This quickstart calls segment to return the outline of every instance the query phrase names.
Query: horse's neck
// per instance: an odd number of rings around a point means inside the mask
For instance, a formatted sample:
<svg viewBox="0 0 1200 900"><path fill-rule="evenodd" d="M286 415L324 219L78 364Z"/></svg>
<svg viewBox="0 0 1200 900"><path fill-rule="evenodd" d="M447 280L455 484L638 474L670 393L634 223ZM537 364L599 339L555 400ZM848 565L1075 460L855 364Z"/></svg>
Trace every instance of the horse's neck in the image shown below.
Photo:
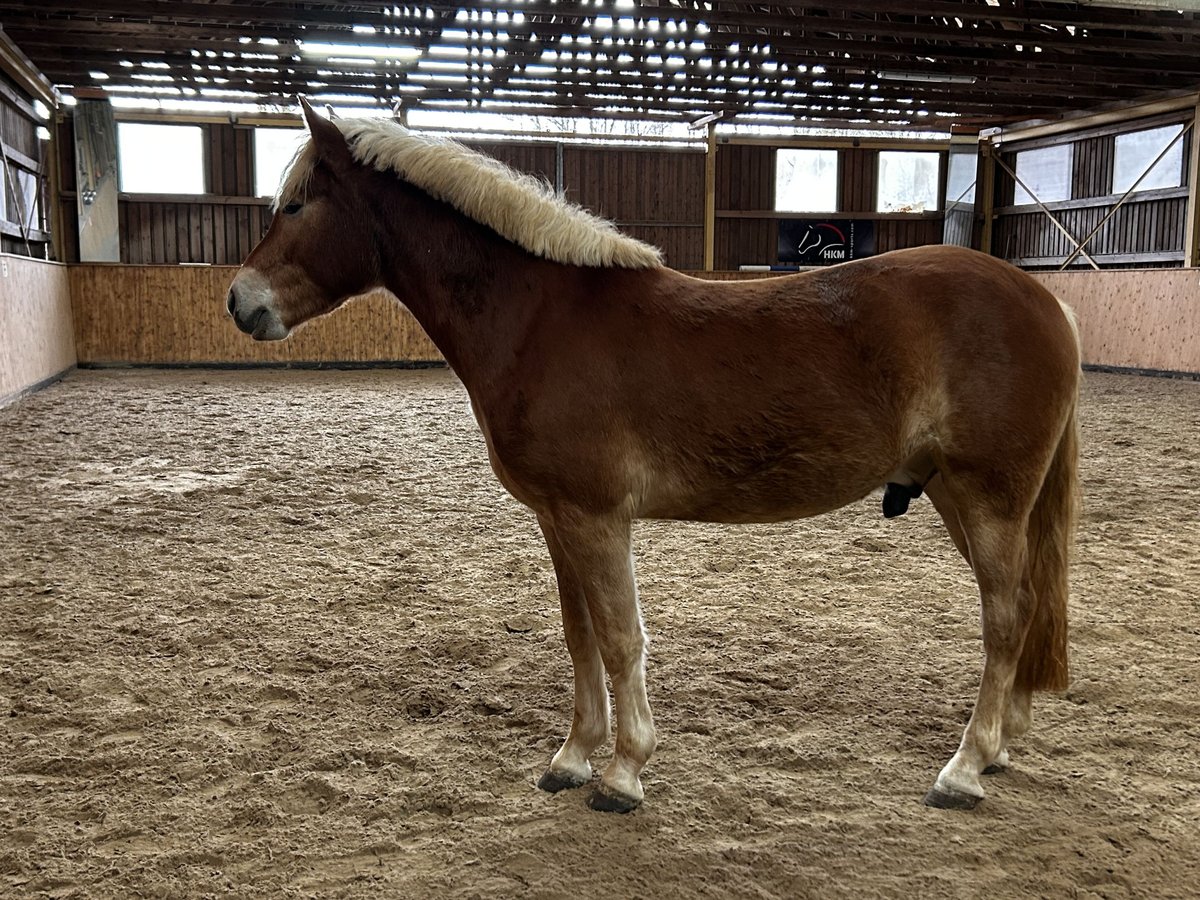
<svg viewBox="0 0 1200 900"><path fill-rule="evenodd" d="M382 251L385 287L392 291L409 309L469 389L501 377L514 362L521 340L538 314L545 291L545 278L561 267L538 261L488 230L435 206L429 219L396 221Z"/></svg>

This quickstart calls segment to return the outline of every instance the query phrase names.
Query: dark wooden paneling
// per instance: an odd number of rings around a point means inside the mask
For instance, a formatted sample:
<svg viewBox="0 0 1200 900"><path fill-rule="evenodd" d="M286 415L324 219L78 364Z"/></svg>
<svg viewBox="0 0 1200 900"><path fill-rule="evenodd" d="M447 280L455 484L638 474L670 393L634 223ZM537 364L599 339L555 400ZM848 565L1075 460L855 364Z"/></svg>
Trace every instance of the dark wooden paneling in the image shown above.
<svg viewBox="0 0 1200 900"><path fill-rule="evenodd" d="M616 223L624 232L661 248L668 265L678 268L702 265L704 154L696 151L585 147L568 147L563 150L563 180L567 198Z"/></svg>
<svg viewBox="0 0 1200 900"><path fill-rule="evenodd" d="M119 203L121 258L123 262L138 264L203 263L235 265L240 263L266 231L270 220L270 208L260 201L247 198L245 204L174 200L152 201L123 198Z"/></svg>
<svg viewBox="0 0 1200 900"><path fill-rule="evenodd" d="M849 215L856 212L874 212L876 207L878 160L878 152L872 149L860 148L849 148L839 152L839 210Z"/></svg>
<svg viewBox="0 0 1200 900"><path fill-rule="evenodd" d="M702 266L705 154L697 150L566 145L562 147L563 185L567 198L614 222L627 233L661 248L669 265L689 270ZM225 124L205 124L208 188L216 199L125 197L121 202L122 260L140 263L187 262L239 265L270 226L270 208L253 197L252 129ZM766 145L719 145L717 155L716 206L719 211L770 212L774 206L776 149ZM772 218L737 218L718 216L715 237L715 264L718 269L777 262L777 221ZM873 147L840 149L839 189L844 216L875 212L878 157ZM472 146L553 185L558 149L554 143L477 142ZM941 242L941 217L878 220L879 251Z"/></svg>
<svg viewBox="0 0 1200 900"><path fill-rule="evenodd" d="M769 210L774 208L775 170L775 149L768 147L733 145L719 145L717 152L717 170L715 192L716 208L722 210ZM702 194L703 180L698 193Z"/></svg>
<svg viewBox="0 0 1200 900"><path fill-rule="evenodd" d="M1124 266L1153 266L1177 264L1184 259L1183 240L1186 218L1186 185L1176 190L1162 190L1132 195L1105 223L1087 245L1087 250L1101 265ZM1169 117L1148 122L1129 123L1074 137L1066 134L1061 142L1073 145L1070 202L1046 204L1067 230L1078 240L1084 240L1114 208L1120 198L1112 194L1116 134L1169 123ZM1013 207L1014 179L997 167L996 199L999 209L994 232L994 252L1001 257L1028 267L1057 267L1074 249L1074 244L1039 208L1032 206ZM1006 147L1002 158L1014 169L1016 157L1026 145ZM1194 135L1185 136L1184 159ZM1027 146L1046 146L1053 141L1042 139ZM1089 265L1079 256L1074 265Z"/></svg>
<svg viewBox="0 0 1200 900"><path fill-rule="evenodd" d="M536 176L551 185L555 184L556 164L556 150L553 144L540 143L534 144L490 141L488 142L473 142L467 145L494 158L519 171Z"/></svg>
<svg viewBox="0 0 1200 900"><path fill-rule="evenodd" d="M1115 145L1115 138L1111 135L1106 135L1076 142L1073 155L1071 198L1076 199L1104 196L1110 193L1112 186Z"/></svg>
<svg viewBox="0 0 1200 900"><path fill-rule="evenodd" d="M226 193L226 158L220 137L223 126L204 126L205 132L206 159L208 168L207 178L208 188L212 193Z"/></svg>
<svg viewBox="0 0 1200 900"><path fill-rule="evenodd" d="M1129 265L1136 262L1159 263L1183 259L1183 238L1187 201L1185 195L1142 201L1130 199L1111 216L1087 246L1087 251L1101 263ZM997 217L995 251L1004 258L1031 266L1058 266L1074 248L1074 244L1040 210L1011 212ZM1071 233L1082 240L1100 223L1112 208L1111 201L1100 205L1054 210L1055 214ZM1081 256L1075 264L1088 265Z"/></svg>
<svg viewBox="0 0 1200 900"><path fill-rule="evenodd" d="M893 250L942 243L943 220L939 218L914 218L912 219L881 219L876 222L876 250L880 253Z"/></svg>
<svg viewBox="0 0 1200 900"><path fill-rule="evenodd" d="M948 204L944 214L942 237L942 243L978 248L977 237L977 225L974 204L970 203L952 203Z"/></svg>
<svg viewBox="0 0 1200 900"><path fill-rule="evenodd" d="M741 265L759 265L776 263L778 258L778 230L777 219L718 219L716 225L714 255L714 267L718 269L736 269Z"/></svg>
<svg viewBox="0 0 1200 900"><path fill-rule="evenodd" d="M48 169L37 133L40 124L33 112L32 98L10 79L0 73L4 84L4 91L0 93L0 134L3 138L5 165L0 166L0 179L4 180L0 193L0 246L5 252L42 258L48 255L49 233L46 182ZM25 188L31 180L33 189L27 194Z"/></svg>
<svg viewBox="0 0 1200 900"><path fill-rule="evenodd" d="M717 210L739 210L754 211L773 210L775 201L776 158L774 148L742 145L719 145L716 158L715 202ZM777 259L777 225L772 220L728 219L717 218L714 237L714 268L719 269L735 269L742 264L771 264Z"/></svg>

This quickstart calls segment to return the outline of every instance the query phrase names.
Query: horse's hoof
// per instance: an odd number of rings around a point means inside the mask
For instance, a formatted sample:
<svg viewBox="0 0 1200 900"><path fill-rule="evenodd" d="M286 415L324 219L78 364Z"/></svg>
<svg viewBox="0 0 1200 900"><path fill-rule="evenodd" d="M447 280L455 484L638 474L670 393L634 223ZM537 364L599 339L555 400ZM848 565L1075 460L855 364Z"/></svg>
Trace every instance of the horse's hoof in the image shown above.
<svg viewBox="0 0 1200 900"><path fill-rule="evenodd" d="M975 808L982 798L974 795L959 791L942 789L935 786L924 797L924 804L934 808L952 810L971 810Z"/></svg>
<svg viewBox="0 0 1200 900"><path fill-rule="evenodd" d="M546 792L554 794L564 790L578 788L590 780L568 773L560 773L548 768L537 782L537 787Z"/></svg>
<svg viewBox="0 0 1200 900"><path fill-rule="evenodd" d="M632 811L640 805L641 801L638 799L608 792L602 785L594 791L588 801L589 807L594 810L604 812L612 812L624 814Z"/></svg>

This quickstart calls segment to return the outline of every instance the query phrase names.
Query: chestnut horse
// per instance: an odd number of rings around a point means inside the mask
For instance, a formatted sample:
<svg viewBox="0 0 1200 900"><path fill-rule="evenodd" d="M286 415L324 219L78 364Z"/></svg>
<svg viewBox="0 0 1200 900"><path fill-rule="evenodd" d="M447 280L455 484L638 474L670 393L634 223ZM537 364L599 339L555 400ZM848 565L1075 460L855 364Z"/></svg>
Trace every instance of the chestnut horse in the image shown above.
<svg viewBox="0 0 1200 900"><path fill-rule="evenodd" d="M418 136L387 120L320 118L304 103L310 138L283 180L270 229L232 283L227 306L238 327L258 340L282 340L297 326L372 288L384 287L405 303L465 384L497 478L537 515L557 576L565 635L574 668L574 715L568 735L538 784L548 792L583 785L593 777L588 757L610 736L608 673L617 709L615 752L589 802L594 809L629 811L644 798L639 776L657 742L644 680L645 642L631 552L631 522L638 517L736 523L779 521L820 514L854 502L885 484L904 498L926 491L979 582L985 660L977 702L958 748L925 798L932 806L970 808L983 796L980 774L1007 765L1007 745L1029 728L1033 690L1062 690L1067 684L1067 572L1077 480L1078 338L1071 313L1029 275L986 255L945 245L899 251L810 273L736 283L697 280L663 266L659 252L554 196L547 186L451 141Z"/></svg>

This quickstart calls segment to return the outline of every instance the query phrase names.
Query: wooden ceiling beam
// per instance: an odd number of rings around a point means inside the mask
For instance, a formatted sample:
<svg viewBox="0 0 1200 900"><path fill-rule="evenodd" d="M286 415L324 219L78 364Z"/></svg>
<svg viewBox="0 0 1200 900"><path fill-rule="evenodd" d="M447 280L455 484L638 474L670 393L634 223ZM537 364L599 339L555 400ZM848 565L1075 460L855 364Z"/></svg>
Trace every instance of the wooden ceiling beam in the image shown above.
<svg viewBox="0 0 1200 900"><path fill-rule="evenodd" d="M923 84L915 85L873 79L871 75L849 75L843 72L797 76L795 87L782 85L777 78L757 84L735 83L712 77L711 73L694 73L686 79L654 80L646 68L624 67L609 74L564 72L544 76L518 69L498 79L494 71L482 86L486 92L516 79L544 81L546 86L565 83L616 83L628 89L641 85L646 91L670 93L672 87L705 96L710 88L724 88L727 95L744 88L766 91L775 97L785 90L815 94L829 93L832 89L814 87L813 81L831 81L833 92L886 98L893 102L910 101L916 106L932 106L941 111L953 110L958 103L970 104L974 108L1015 103L1029 103L1041 109L1055 106L1047 100L1061 84L990 80L986 85ZM94 51L85 56L59 54L43 57L44 70L62 82L103 85L108 81L130 80L132 72L151 74L158 73L194 77L246 79L248 83L272 84L286 74L315 80L329 80L359 86L413 82L409 77L415 68L364 67L360 69L316 62L236 60L197 58L182 54L165 53L154 56L151 61L171 66L165 70L123 67L127 54ZM1085 90L1073 89L1074 95L1103 100L1111 97L1112 86L1098 86ZM95 80L89 77L93 70L108 75L108 79Z"/></svg>
<svg viewBox="0 0 1200 900"><path fill-rule="evenodd" d="M1055 56L1067 53L1080 62L1090 54L1128 53L1150 70L1160 67L1157 57L1178 57L1193 63L1200 54L1200 20L1191 39L1181 30L1168 35L1170 39L1146 40L1117 37L1055 35L1045 32L1016 35L1011 32L944 28L878 19L853 18L843 10L843 16L771 17L770 21L789 21L791 35L758 33L753 15L738 17L711 15L710 20L729 19L721 30L702 36L712 53L726 48L730 44L751 41L785 47L846 52L852 47L880 49L878 38L912 37L913 41L932 41L932 45L888 40L883 43L907 54L952 55L959 51L946 42L967 41L973 45L964 49L973 56L979 56L979 44L991 45L986 54L1011 57L1026 38ZM162 23L114 21L85 17L48 19L42 11L32 11L26 6L3 15L9 29L41 30L51 26L56 33L89 33L106 36L162 36ZM173 38L194 34L197 42L234 41L242 37L279 37L281 30L261 21L238 23L224 20L190 25L172 21ZM336 23L314 21L305 29L308 40L343 41L366 45L396 43L397 38L384 34L361 34L350 31L354 20L344 17ZM499 28L510 35L544 34L558 36L569 30L563 21L545 22L527 14L522 25L474 26L488 30ZM380 18L389 26L412 27L426 34L454 22L447 12L445 18L427 19ZM1 13L9 0L0 0ZM198 4L211 12L213 6Z"/></svg>
<svg viewBox="0 0 1200 900"><path fill-rule="evenodd" d="M213 87L200 78L225 78L223 87L271 97L319 89L382 104L406 85L426 86L410 103L440 103L526 88L527 66L541 65L544 50L580 49L560 38L592 33L590 52L612 56L608 62L550 61L559 71L533 87L554 94L554 102L570 106L588 92L621 94L664 106L667 98L688 100L673 106L748 110L763 100L838 118L891 114L896 122L913 120L918 110L976 116L1038 115L1200 83L1200 15L1089 7L1037 0L1003 0L995 7L982 0L924 0L902 5L886 0L848 0L834 5L803 1L784 4L643 0L629 10L546 0L507 4L500 0L424 0L419 17L383 15L393 4L308 0L302 3L240 0L221 2L128 0L100 5L79 0L0 0L0 23L36 64L61 83L90 84L91 71L106 72L114 89L132 73L154 74L144 63L166 64L177 85ZM492 51L488 81L432 83L414 73L415 64L394 62L361 67L335 63L300 52L300 41L386 46L402 42L423 49L452 46ZM880 81L878 71L904 72L931 78L972 76L974 83ZM461 9L523 16L521 22L458 21ZM447 74L471 74L468 64L485 59L425 54L424 59L451 64ZM598 16L634 19L632 31L595 26ZM684 64L666 69L670 91L660 83L662 65L650 57L682 56ZM735 70L719 68L724 60L750 65L735 71L759 84L722 81ZM447 28L481 32L481 39L445 38ZM390 26L415 29L404 37L383 33ZM770 55L747 52L754 45L771 44ZM689 24L675 34L666 29L670 20ZM354 25L372 25L379 33L355 33ZM656 35L643 25L652 17L660 23ZM666 40L683 40L684 46L665 50ZM627 44L602 47L604 36ZM651 36L658 45L652 52L643 42ZM243 59L246 54L275 56L270 59ZM740 95L747 88L765 96Z"/></svg>
<svg viewBox="0 0 1200 900"><path fill-rule="evenodd" d="M1043 54L1029 54L1026 60L992 60L976 64L967 57L953 62L931 63L908 59L897 53L869 59L854 56L813 54L806 52L794 52L789 48L779 48L771 55L774 61L810 67L817 66L838 70L861 71L862 77L870 80L878 70L895 70L939 75L969 75L984 80L1000 75L1012 78L1026 78L1032 83L1041 83L1068 91L1073 84L1103 85L1106 93L1115 86L1125 85L1145 91L1159 87L1167 89L1180 87L1180 80L1176 75L1110 68L1106 65L1089 65L1081 61L1047 65L1039 58ZM149 37L126 42L122 49L99 50L124 55L136 62L156 59L171 50L189 51L199 46L188 38ZM64 37L43 34L19 43L37 56L50 60L64 45ZM284 46L275 47L230 43L217 52L274 54L281 57L280 64L285 64L287 57L299 55L294 47ZM72 55L77 59L87 56L90 48L107 48L102 40L66 36ZM697 60L689 59L687 69L697 68ZM529 61L536 61L537 53L526 56ZM644 60L647 53L631 54ZM193 57L201 62L208 57ZM758 69L747 69L755 75Z"/></svg>
<svg viewBox="0 0 1200 900"><path fill-rule="evenodd" d="M920 0L898 4L892 0L841 0L836 4L806 0L794 0L787 4L788 14L764 13L754 9L735 9L736 4L715 3L713 9L706 11L701 3L693 2L682 7L650 0L638 2L638 16L666 18L694 17L711 24L743 23L751 27L790 28L795 22L829 14L831 8L846 13L906 18L939 18L989 22L1006 22L1019 25L1046 24L1091 29L1115 29L1127 32L1166 33L1200 33L1200 16L1193 12L1183 14L1149 10L1118 10L1087 6L1006 0L996 7L981 0Z"/></svg>
<svg viewBox="0 0 1200 900"><path fill-rule="evenodd" d="M1142 55L1126 57L1110 53L1074 54L958 47L918 47L874 41L853 41L811 38L794 44L774 44L769 58L773 61L846 68L901 69L934 65L949 73L961 73L966 65L975 75L992 67L1020 66L1042 68L1060 85L1064 68L1094 72L1094 81L1109 84L1115 80L1133 84L1166 79L1178 87L1180 75L1200 81L1200 53L1167 61ZM159 50L217 48L217 52L252 52L298 55L301 50L293 43L285 41L276 46L243 43L231 34L201 36L148 34L116 37L64 29L27 32L18 26L8 28L16 43L35 55L39 49L67 46L113 48L121 51L154 53ZM549 45L518 34L507 41L467 41L466 45L534 58ZM401 41L368 35L352 41L316 31L306 36L309 41L358 44L362 46L394 46ZM713 45L707 54L717 62L728 57L726 45ZM646 55L645 47L613 47L591 52L636 52ZM437 41L431 34L409 40L414 47L431 46ZM693 63L702 55L696 52L676 54L666 51L667 55L681 55ZM764 58L748 60L756 65L768 60ZM934 58L937 62L925 65L923 58ZM738 61L747 61L744 55L737 56Z"/></svg>

